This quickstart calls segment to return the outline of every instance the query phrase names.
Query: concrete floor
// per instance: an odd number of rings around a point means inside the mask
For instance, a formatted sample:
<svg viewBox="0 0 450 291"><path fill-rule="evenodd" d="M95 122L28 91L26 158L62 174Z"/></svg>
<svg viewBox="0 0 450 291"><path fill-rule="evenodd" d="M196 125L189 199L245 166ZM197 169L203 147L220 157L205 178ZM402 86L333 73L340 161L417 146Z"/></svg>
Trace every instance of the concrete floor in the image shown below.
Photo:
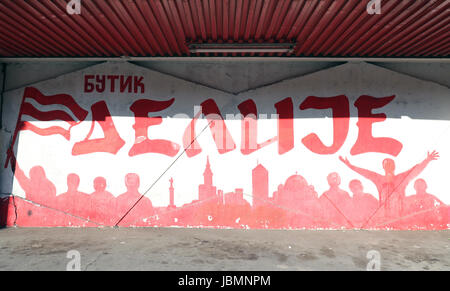
<svg viewBox="0 0 450 291"><path fill-rule="evenodd" d="M365 270L369 260L366 256L369 251L374 250L379 252L381 270L450 270L450 231L298 231L276 230L225 230L203 229L151 228L102 229L86 228L10 228L0 230L0 270L65 270L68 263L67 252L75 249L81 254L81 270L257 270Z"/></svg>

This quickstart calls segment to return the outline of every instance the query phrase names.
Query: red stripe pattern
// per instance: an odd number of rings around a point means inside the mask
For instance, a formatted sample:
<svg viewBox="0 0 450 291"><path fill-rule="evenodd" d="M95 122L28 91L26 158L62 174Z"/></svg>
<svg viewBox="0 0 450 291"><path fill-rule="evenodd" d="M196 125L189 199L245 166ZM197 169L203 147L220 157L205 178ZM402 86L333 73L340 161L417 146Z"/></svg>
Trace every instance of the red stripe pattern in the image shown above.
<svg viewBox="0 0 450 291"><path fill-rule="evenodd" d="M47 96L41 93L40 91L33 87L27 87L24 93L24 97L19 115L19 130L29 130L37 134L45 136L57 134L61 135L68 140L70 139L70 129L85 119L89 112L85 110L76 103L72 96L64 94L51 95ZM59 126L53 126L46 128L41 128L34 125L31 122L22 120L23 115L28 115L39 121L55 121L59 120L67 122L70 125L69 130ZM41 111L28 102L27 99L32 99L42 105L60 105L62 109L58 110ZM71 115L67 112L71 112L78 120L73 119Z"/></svg>
<svg viewBox="0 0 450 291"><path fill-rule="evenodd" d="M97 57L142 56L291 56L314 57L445 57L450 55L450 33L449 0L381 0L381 14L368 14L366 7L370 0L136 0L82 0L81 15L69 15L66 10L67 0L44 1L34 0L25 1L3 0L0 4L0 56L9 57ZM189 42L201 43L216 42L298 42L294 52L286 54L276 53L257 54L253 53L190 53L188 47Z"/></svg>

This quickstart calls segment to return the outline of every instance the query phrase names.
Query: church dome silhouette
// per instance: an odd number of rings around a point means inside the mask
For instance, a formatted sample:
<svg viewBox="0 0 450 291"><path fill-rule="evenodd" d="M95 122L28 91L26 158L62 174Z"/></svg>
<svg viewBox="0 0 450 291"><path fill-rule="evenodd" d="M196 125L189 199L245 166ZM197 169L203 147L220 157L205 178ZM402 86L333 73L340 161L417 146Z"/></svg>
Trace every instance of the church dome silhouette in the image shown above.
<svg viewBox="0 0 450 291"><path fill-rule="evenodd" d="M302 189L308 186L308 184L305 178L300 175L295 174L295 175L290 176L286 181L284 185L284 190L291 191L293 192L297 190Z"/></svg>

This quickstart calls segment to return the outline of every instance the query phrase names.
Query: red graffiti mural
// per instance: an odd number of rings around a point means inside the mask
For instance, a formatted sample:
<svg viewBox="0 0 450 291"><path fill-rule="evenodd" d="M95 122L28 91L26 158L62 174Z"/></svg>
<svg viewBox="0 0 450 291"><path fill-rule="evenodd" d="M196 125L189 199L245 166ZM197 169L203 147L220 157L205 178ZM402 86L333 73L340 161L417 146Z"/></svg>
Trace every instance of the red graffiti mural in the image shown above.
<svg viewBox="0 0 450 291"><path fill-rule="evenodd" d="M70 130L84 121L88 112L79 106L70 95L64 94L45 96L35 88L29 86L25 91L12 144L14 146L18 132L22 130L30 130L39 135L44 136L59 134L70 140ZM278 154L285 154L294 148L294 132L293 123L294 115L292 99L286 98L274 104L277 113L278 123L278 135L262 143L257 143L257 110L254 101L250 99L241 103L237 106L242 115L242 136L241 151L243 155L248 155L278 140ZM173 105L174 98L164 101L159 101L147 99L141 99L134 102L129 108L135 117L135 123L133 127L135 134L135 141L129 152L130 156L152 153L174 156L180 151L181 147L174 141L159 139L149 139L147 132L150 126L162 125L162 116L149 116L147 115L167 109ZM374 114L370 111L375 108L381 108L393 100L395 96L378 98L363 95L354 103L358 110L358 124L359 130L358 137L351 151L351 155L356 155L372 152L389 154L396 157L404 146L394 138L372 137L372 123L385 121L386 117L384 113ZM332 109L333 115L333 145L325 146L316 133L312 133L304 137L302 141L306 148L315 154L327 155L335 153L342 147L348 135L350 114L348 98L343 95L332 97L322 97L308 96L300 106L300 110L315 109ZM72 155L82 155L103 152L117 154L127 142L120 137L105 101L99 101L91 106L92 117L91 128L85 139L74 144L72 151ZM202 152L201 146L196 139L197 134L195 128L196 123L202 114L207 118L212 137L217 147L219 154L225 154L236 149L234 140L216 103L213 99L208 99L201 103L201 111L196 114L186 128L182 137L183 146L188 157L193 157ZM70 129L54 126L43 129L35 126L31 123L21 118L27 115L41 121L63 120L69 123ZM28 98L33 99L42 104L46 105L55 104L62 106L69 111L55 110L45 112L38 111L32 104L25 102ZM90 139L96 122L102 127L104 138ZM74 120L68 112L77 117L78 121ZM8 157L5 168L9 161Z"/></svg>
<svg viewBox="0 0 450 291"><path fill-rule="evenodd" d="M394 139L381 137L376 138L372 136L372 124L376 122L383 122L386 118L386 114L383 113L373 114L371 109L381 108L393 100L395 96L379 98L363 95L355 101L354 105L358 108L358 123L359 131L358 138L350 153L354 155L371 152L377 152L389 154L396 157L400 152L403 145L398 141Z"/></svg>
<svg viewBox="0 0 450 291"><path fill-rule="evenodd" d="M323 98L312 96L308 97L300 106L301 111L311 108L316 109L324 109L331 108L333 112L333 135L334 139L333 144L329 147L325 146L320 140L316 134L311 134L305 137L302 141L305 146L313 152L320 154L335 154L344 143L348 133L349 127L349 106L347 97L343 95L340 96Z"/></svg>
<svg viewBox="0 0 450 291"><path fill-rule="evenodd" d="M11 147L12 149L14 147L19 131L24 130L29 130L41 136L45 136L57 134L62 136L69 141L70 138L70 129L84 120L88 114L88 112L79 106L73 98L72 96L65 94L60 94L48 96L42 94L40 91L33 87L27 87L24 92L19 112L15 131L13 135ZM53 126L46 128L40 128L27 121L22 120L24 116L28 115L40 121L46 121L59 120L67 122L70 125L69 130L59 126ZM59 105L65 110L52 110L43 112L34 107L28 100L33 100L43 105ZM6 159L5 168L7 167L11 157L11 151L8 151L8 155ZM74 120L68 112L78 118L78 121Z"/></svg>
<svg viewBox="0 0 450 291"><path fill-rule="evenodd" d="M278 135L262 143L257 143L258 135L257 118L258 114L256 105L254 101L250 99L246 100L237 106L243 116L242 121L242 141L241 150L242 154L247 155L252 153L278 140L278 150L279 154L283 154L291 150L294 146L293 107L292 98L287 98L277 103L273 106L276 108L278 117Z"/></svg>
<svg viewBox="0 0 450 291"><path fill-rule="evenodd" d="M203 174L204 182L198 186L198 199L179 207L175 206L175 179L171 178L168 193L171 203L166 207L153 207L151 200L138 191L140 183L138 174L128 173L124 180L127 191L116 197L107 190L107 180L102 177L95 178L93 182L94 193L88 194L78 191L79 177L75 174L69 174L67 178L67 192L56 195L54 186L40 166L32 167L28 178L12 156L16 178L26 193L25 199L16 197L15 211L19 210L21 218L33 216L36 224L52 221L65 214L71 215L60 222L67 226L71 217L75 226L84 219L84 225L157 226L200 226L249 228L357 228L382 229L387 228L402 229L406 227L420 229L447 229L449 207L433 195L426 192L427 184L423 179L417 179L414 184L416 191L414 195L405 197L405 188L420 172L431 161L438 157L437 152L431 152L424 161L405 173L392 176L392 164L384 162L386 172L385 176L352 166L346 159L342 159L346 164L367 179L373 179L380 187L379 200L372 195L364 192L360 180L353 180L349 183L353 196L340 188L341 178L337 172L330 173L326 178L330 188L319 196L311 184L299 174L292 175L269 197L268 185L269 171L260 163L252 170L253 193L244 193L242 189L237 188L234 192L224 193L213 184L213 173L211 164L208 158ZM46 216L37 216L33 209L42 207L47 209Z"/></svg>
<svg viewBox="0 0 450 291"><path fill-rule="evenodd" d="M206 157L206 163L203 173L192 172L188 175L203 175L203 183L198 186L198 193L187 193L199 198L180 206L176 205L176 176L170 178L167 192L169 203L167 207L154 207L150 197L138 191L141 183L138 173L126 173L123 183L127 190L123 193L114 193L108 186L108 180L102 176L92 177L92 193L79 192L80 177L76 172L67 175L67 191L58 194L55 186L42 166L36 165L26 173L20 166L14 154L14 147L18 133L26 129L40 136L59 135L70 141L72 128L84 122L89 112L76 103L72 97L65 94L46 96L31 86L25 90L16 128L7 156L5 168L10 164L16 180L25 193L25 198L1 199L0 209L8 209L8 218L2 220L5 224L27 226L182 226L186 227L197 226L245 228L313 228L424 229L449 229L449 206L427 192L427 182L419 176L426 167L439 158L437 151L430 152L424 160L403 173L397 174L395 161L388 158L381 161L384 171L384 175L354 165L346 158L329 156L361 176L361 180L351 180L348 186L351 193L343 190L341 175L334 169L323 169L323 182L328 184L328 189L321 194L298 172L279 184L276 191L269 193L269 183L270 171L259 163L251 170L252 193L245 193L243 189L236 187L234 191L225 193L214 184L213 161ZM187 157L191 158L203 152L200 142L196 140L197 132L195 126L200 116L204 115L208 125L205 131L212 139L220 155L235 150L236 145L219 108L212 98L201 103L201 111L188 121L179 145L176 140L150 139L148 133L155 126L164 126L164 119L158 113L172 106L176 100L172 98L164 101L141 99L134 102L129 108L134 120L133 130L136 136L128 153L128 158L151 153L171 157L175 156L184 148ZM294 148L294 109L292 98L286 98L274 104L277 115L277 134L266 141L258 141L258 111L255 103L251 98L236 106L242 115L241 130L241 155L247 156L277 141L279 155L284 155ZM315 155L332 155L339 151L347 139L350 126L350 103L345 95L328 97L309 96L301 103L299 112L306 110L332 110L332 145L326 146L317 133L312 132L300 139L306 149ZM372 123L385 121L385 113L372 114L372 110L387 105L395 96L377 98L363 95L354 104L358 111L358 136L349 154L380 153L397 157L404 145L393 138L372 136ZM105 101L98 101L91 106L92 117L90 130L86 137L73 145L72 154L75 158L81 155L100 153L117 154L127 142L120 135ZM86 83L85 92L105 90L108 79L110 91L131 89L132 79L123 80L117 76L87 77L86 82L96 79L96 83ZM68 129L60 127L39 128L24 119L26 115L41 121L62 120L68 124ZM61 105L62 110L40 111L27 101L28 97L43 105ZM379 193L365 193L362 181L372 182ZM105 135L101 138L92 139L93 128L97 122ZM406 189L414 180L415 193L407 197ZM139 88L139 78L132 83Z"/></svg>
<svg viewBox="0 0 450 291"><path fill-rule="evenodd" d="M166 140L153 140L148 138L148 129L150 126L157 125L162 123L162 116L150 117L147 115L151 112L156 112L161 111L173 105L174 99L167 101L156 101L143 99L135 102L131 105L130 109L135 115L135 119L136 121L134 125L136 139L135 143L128 153L131 156L148 153L158 153L170 156L175 156L181 147L177 144Z"/></svg>
<svg viewBox="0 0 450 291"><path fill-rule="evenodd" d="M76 143L73 147L72 152L73 155L81 155L85 154L101 152L105 152L109 153L116 154L125 143L121 138L119 134L116 129L110 113L105 102L101 101L96 103L91 106L92 114L92 123L91 128L88 134L84 140ZM94 129L95 122L98 122L103 130L104 136L103 138L94 139L90 139Z"/></svg>
<svg viewBox="0 0 450 291"><path fill-rule="evenodd" d="M395 162L391 159L385 159L382 164L386 175L381 175L377 173L354 166L345 158L340 157L341 161L351 169L372 182L377 187L380 205L383 206L379 209L384 212L383 216L390 218L395 218L403 215L404 209L403 210L405 195L405 190L409 183L422 172L431 161L436 160L439 156L437 152L428 153L427 158L422 162L416 165L408 171L395 175Z"/></svg>

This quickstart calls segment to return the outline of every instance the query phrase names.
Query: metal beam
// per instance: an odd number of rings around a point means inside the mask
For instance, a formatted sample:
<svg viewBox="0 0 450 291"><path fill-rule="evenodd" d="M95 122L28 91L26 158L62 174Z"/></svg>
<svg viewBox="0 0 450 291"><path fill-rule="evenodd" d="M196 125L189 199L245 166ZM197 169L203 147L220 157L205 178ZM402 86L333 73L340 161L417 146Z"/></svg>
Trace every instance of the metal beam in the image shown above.
<svg viewBox="0 0 450 291"><path fill-rule="evenodd" d="M68 57L55 57L51 58L47 57L0 57L0 63L40 62L87 62L91 61L95 62L106 61L114 61L118 62L123 61L166 61L170 62L189 61L195 62L212 61L222 61L226 62L235 61L251 61L302 62L385 62L424 63L450 63L450 58L364 58L356 57L352 58L344 57Z"/></svg>

